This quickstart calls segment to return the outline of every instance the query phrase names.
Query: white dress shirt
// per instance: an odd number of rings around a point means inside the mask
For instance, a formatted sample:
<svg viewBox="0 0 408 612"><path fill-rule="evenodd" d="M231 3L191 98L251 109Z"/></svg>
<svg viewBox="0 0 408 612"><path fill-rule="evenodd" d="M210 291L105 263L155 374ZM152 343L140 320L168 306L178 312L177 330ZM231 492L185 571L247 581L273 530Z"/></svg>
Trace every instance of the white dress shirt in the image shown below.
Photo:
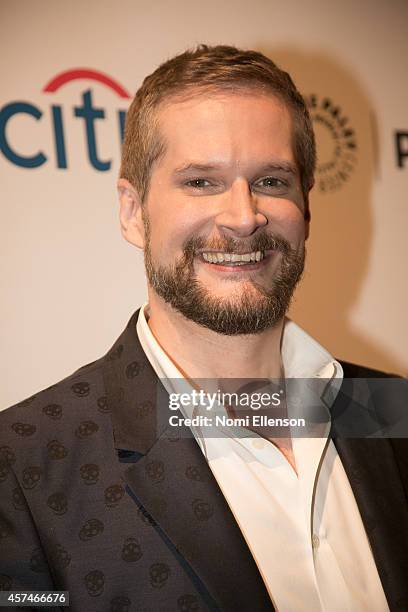
<svg viewBox="0 0 408 612"><path fill-rule="evenodd" d="M326 437L293 437L292 444L298 475L282 453L272 442L251 432L249 437L235 436L233 428L225 428L219 437L203 437L199 428L190 427L251 551L275 608L279 612L383 612L389 610L358 508L347 477L333 442ZM282 360L286 378L315 378L330 379L330 401L334 401L343 375L341 367L326 350L291 320L286 318L281 346ZM180 392L176 381L184 382L182 391L186 391L186 381L175 365L162 349L150 330L145 313L146 304L140 311L137 326L137 333L142 346L153 368L169 393ZM308 398L302 394L302 403Z"/></svg>

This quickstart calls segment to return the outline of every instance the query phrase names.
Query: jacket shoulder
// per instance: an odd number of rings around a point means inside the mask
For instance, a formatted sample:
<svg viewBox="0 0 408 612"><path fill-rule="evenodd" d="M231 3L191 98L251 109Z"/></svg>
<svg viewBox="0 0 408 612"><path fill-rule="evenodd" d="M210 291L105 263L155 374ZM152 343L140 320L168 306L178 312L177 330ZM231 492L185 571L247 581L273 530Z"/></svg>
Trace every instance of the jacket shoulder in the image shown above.
<svg viewBox="0 0 408 612"><path fill-rule="evenodd" d="M341 364L344 374L344 378L389 378L387 377L399 378L399 375L367 367L362 365L349 362L338 359L337 361Z"/></svg>
<svg viewBox="0 0 408 612"><path fill-rule="evenodd" d="M80 368L67 377L53 385L14 405L5 409L0 412L0 448L11 447L20 452L27 452L41 441L56 438L61 435L65 436L75 423L77 428L86 421L93 422L91 415L101 413L107 410L107 402L105 394L102 370L104 357Z"/></svg>

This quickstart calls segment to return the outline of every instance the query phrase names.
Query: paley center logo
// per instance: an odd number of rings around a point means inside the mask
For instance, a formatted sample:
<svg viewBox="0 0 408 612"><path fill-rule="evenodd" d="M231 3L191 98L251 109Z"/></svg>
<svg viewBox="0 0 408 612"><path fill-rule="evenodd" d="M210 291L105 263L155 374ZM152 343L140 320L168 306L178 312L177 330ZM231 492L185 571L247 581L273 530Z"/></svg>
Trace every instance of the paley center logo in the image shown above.
<svg viewBox="0 0 408 612"><path fill-rule="evenodd" d="M318 152L318 161L316 169L317 187L321 193L333 192L339 189L347 182L354 170L357 160L358 145L354 128L350 125L349 120L345 115L339 105L335 104L329 97L320 97L315 93L306 98L316 137Z"/></svg>
<svg viewBox="0 0 408 612"><path fill-rule="evenodd" d="M23 114L37 121L41 121L46 111L30 102L26 101L15 101L7 104L0 110L0 149L5 157L12 163L23 168L37 168L46 163L49 159L41 146L33 150L32 143L27 144L27 152L18 151L9 138L7 129L9 121L17 121ZM95 122L105 119L106 113L105 109L95 106L92 89L88 88L82 94L82 103L72 108L73 116L84 121L88 158L91 165L97 171L108 171L111 166L111 161L104 161L99 158L96 137ZM130 100L131 96L127 90L114 79L99 71L83 68L68 70L60 73L48 81L42 90L46 95L54 94L67 84L77 80L85 80L99 83L109 88L122 100ZM49 108L55 151L55 164L57 168L68 169L67 152L67 141L65 131L63 106L53 103ZM125 109L117 109L116 114L120 143L123 139L126 113Z"/></svg>

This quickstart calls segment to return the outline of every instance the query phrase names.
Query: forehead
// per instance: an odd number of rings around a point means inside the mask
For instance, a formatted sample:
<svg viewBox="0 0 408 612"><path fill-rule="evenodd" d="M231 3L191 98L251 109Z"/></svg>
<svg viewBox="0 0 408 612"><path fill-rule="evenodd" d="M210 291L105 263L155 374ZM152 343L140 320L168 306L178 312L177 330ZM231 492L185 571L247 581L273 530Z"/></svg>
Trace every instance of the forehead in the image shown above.
<svg viewBox="0 0 408 612"><path fill-rule="evenodd" d="M209 161L223 163L234 163L243 167L258 160L267 161L276 158L290 162L294 161L292 147L292 120L289 110L276 96L260 92L237 90L239 91L222 91L201 93L185 99L176 99L170 100L160 107L156 116L159 132L165 143L165 160L169 163L178 164L186 158L194 157L198 161Z"/></svg>

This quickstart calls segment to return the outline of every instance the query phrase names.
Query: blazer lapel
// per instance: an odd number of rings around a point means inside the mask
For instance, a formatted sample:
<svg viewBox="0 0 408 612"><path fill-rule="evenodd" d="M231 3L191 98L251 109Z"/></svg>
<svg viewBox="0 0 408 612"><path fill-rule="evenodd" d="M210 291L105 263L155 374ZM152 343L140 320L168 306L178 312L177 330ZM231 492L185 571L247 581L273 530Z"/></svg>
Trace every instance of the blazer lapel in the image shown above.
<svg viewBox="0 0 408 612"><path fill-rule="evenodd" d="M142 510L152 517L160 533L190 576L211 610L228 610L245 609L257 611L275 610L255 562L227 503L196 441L187 427L174 429L168 425L168 396L143 352L136 333L137 311L122 335L109 352L104 362L104 375L108 405L111 409L115 448L135 452L136 462L127 464L124 474L129 493Z"/></svg>
<svg viewBox="0 0 408 612"><path fill-rule="evenodd" d="M407 500L390 440L385 438L360 438L334 437L333 441L336 447L352 488L370 544L387 600L391 609L402 609L408 606L408 584L407 579L408 557L408 515ZM353 399L341 390L335 404L348 404L347 409L353 412ZM361 412L361 403L357 402L356 409L357 413ZM350 394L352 395L352 384Z"/></svg>
<svg viewBox="0 0 408 612"><path fill-rule="evenodd" d="M148 453L136 463L129 466L125 473L126 481L140 504L156 522L177 551L200 580L207 594L206 599L215 602L215 607L224 610L274 610L256 565L231 512L194 438L188 437L188 431L179 431L180 438L163 435Z"/></svg>

